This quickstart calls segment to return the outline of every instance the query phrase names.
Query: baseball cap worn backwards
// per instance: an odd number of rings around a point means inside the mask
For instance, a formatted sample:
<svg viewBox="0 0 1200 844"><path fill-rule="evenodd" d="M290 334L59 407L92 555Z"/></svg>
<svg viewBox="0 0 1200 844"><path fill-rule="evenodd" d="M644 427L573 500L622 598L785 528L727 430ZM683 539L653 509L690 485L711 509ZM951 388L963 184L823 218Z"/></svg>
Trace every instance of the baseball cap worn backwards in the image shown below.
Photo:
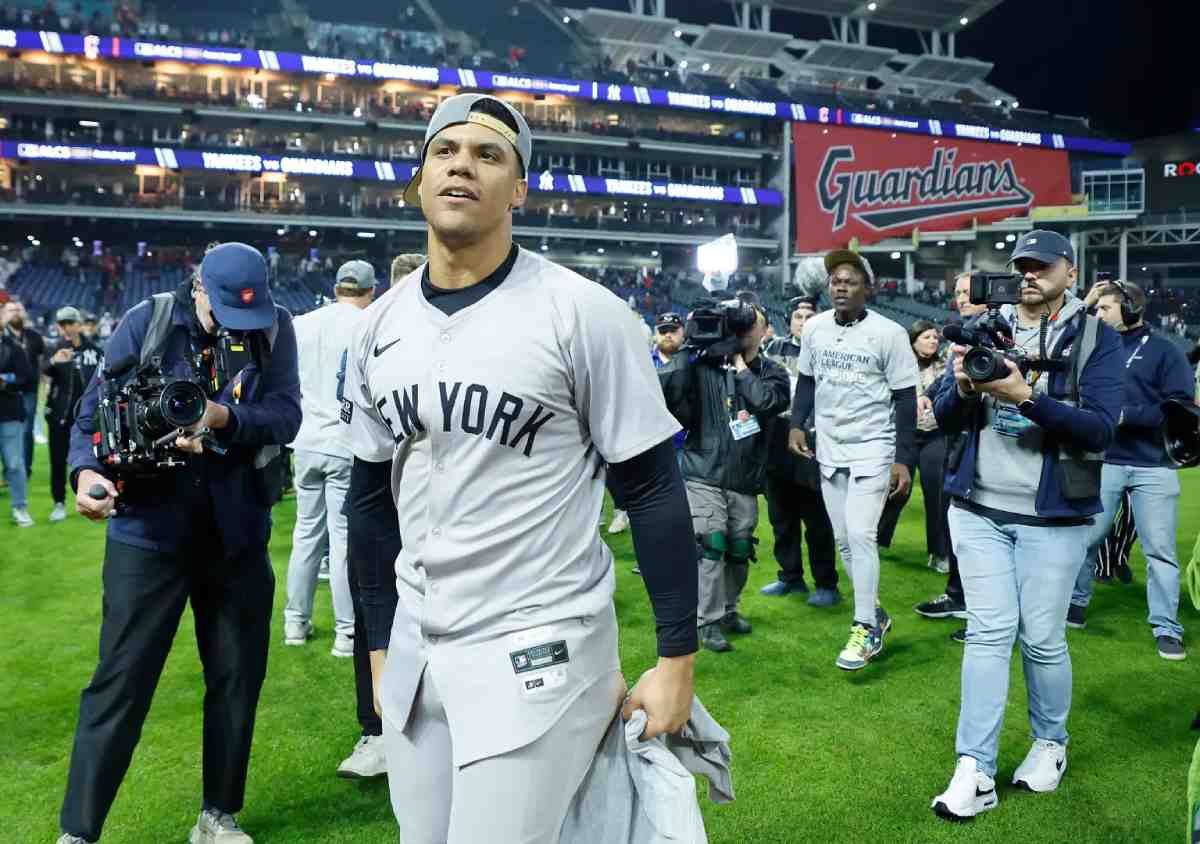
<svg viewBox="0 0 1200 844"><path fill-rule="evenodd" d="M81 313L77 308L70 306L66 306L59 308L56 312L55 321L60 324L65 323L78 323L82 321Z"/></svg>
<svg viewBox="0 0 1200 844"><path fill-rule="evenodd" d="M275 317L274 303L268 286L266 261L258 250L246 244L231 242L216 246L204 256L200 270L201 282L208 297L216 320L223 327L239 331L265 329L273 324Z"/></svg>
<svg viewBox="0 0 1200 844"><path fill-rule="evenodd" d="M373 289L376 285L376 279L373 266L369 262L362 260L351 260L341 265L336 274L336 287L345 289L362 290Z"/></svg>
<svg viewBox="0 0 1200 844"><path fill-rule="evenodd" d="M460 94L444 100L434 113L427 127L421 151L421 164L407 184L403 196L406 203L420 207L418 191L421 180L426 151L435 136L448 127L465 123L473 123L487 127L506 139L518 154L523 172L527 173L532 153L532 134L524 117L513 107L499 99L485 94ZM473 110L482 100L489 100L507 111L519 129L515 133L503 121L483 111Z"/></svg>
<svg viewBox="0 0 1200 844"><path fill-rule="evenodd" d="M1065 258L1070 264L1075 265L1075 252L1069 240L1061 234L1047 230L1032 230L1021 236L1015 246L1009 264L1021 258L1032 258L1045 264L1054 264L1058 258Z"/></svg>

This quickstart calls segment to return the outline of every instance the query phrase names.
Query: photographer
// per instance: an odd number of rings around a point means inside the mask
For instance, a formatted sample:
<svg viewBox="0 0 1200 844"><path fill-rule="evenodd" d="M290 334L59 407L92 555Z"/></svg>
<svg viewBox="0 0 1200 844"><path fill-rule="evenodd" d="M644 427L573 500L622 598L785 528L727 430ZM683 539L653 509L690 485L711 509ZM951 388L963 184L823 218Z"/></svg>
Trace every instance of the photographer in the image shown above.
<svg viewBox="0 0 1200 844"><path fill-rule="evenodd" d="M263 255L248 245L227 242L208 251L194 280L181 284L170 298L155 297L129 311L106 346L106 373L92 380L81 403L70 446L77 510L89 519L108 522L99 666L83 694L61 821L65 844L96 840L127 769L184 607L190 603L195 617L197 644L204 669L203 791L200 816L191 833L190 844L252 844L233 817L242 807L256 707L266 669L274 579L267 547L278 484L265 457L296 436L301 419L296 341L290 313L272 302ZM104 423L112 372L152 351L150 369L203 386L203 413L189 431L175 435L173 453L155 456L159 466L173 456L182 464L138 475L118 475L93 452L93 433ZM148 378L141 367L126 383ZM89 493L97 484L105 493L99 500Z"/></svg>
<svg viewBox="0 0 1200 844"><path fill-rule="evenodd" d="M56 322L62 338L45 361L45 371L51 382L46 404L46 416L51 469L50 481L54 507L50 517L51 522L63 521L67 515L65 504L66 496L67 460L76 406L86 387L90 383L104 353L93 340L81 335L81 314L75 307L62 307L56 313Z"/></svg>
<svg viewBox="0 0 1200 844"><path fill-rule="evenodd" d="M1079 629L1085 626L1097 555L1112 525L1123 496L1129 494L1131 511L1147 561L1147 591L1149 618L1160 657L1170 660L1184 660L1183 628L1178 619L1180 576L1176 545L1180 485L1177 473L1167 458L1160 429L1163 422L1162 402L1172 399L1188 402L1192 399L1193 377L1183 353L1172 341L1152 334L1143 321L1147 296L1136 284L1118 281L1104 287L1098 296L1097 311L1099 318L1120 334L1124 360L1124 397L1113 442L1105 454L1101 487L1102 512L1094 521L1088 541L1087 557L1079 572L1067 617L1068 626Z"/></svg>
<svg viewBox="0 0 1200 844"><path fill-rule="evenodd" d="M36 383L37 375L30 365L23 345L0 324L0 458L4 465L4 475L9 486L13 520L18 527L30 527L35 524L27 509L27 478L24 455L25 405L23 390L29 382ZM0 309L0 317L6 322L8 318L7 310Z"/></svg>
<svg viewBox="0 0 1200 844"><path fill-rule="evenodd" d="M1034 743L1012 781L1037 793L1055 790L1066 768L1067 721L1071 700L1071 665L1066 642L1066 615L1072 587L1083 561L1093 515L1101 512L1099 456L1111 443L1121 404L1121 350L1117 334L1086 313L1083 303L1068 293L1078 274L1071 242L1054 232L1034 230L1019 238L1011 259L1021 279L1011 287L1020 304L991 308L987 317L1006 326L1012 343L1004 357L989 348L952 347L955 385L939 392L933 411L951 443L944 490L953 497L949 522L965 593L968 628L961 680L962 697L956 744L958 765L947 790L933 799L934 813L951 821L972 817L997 805L995 783L999 738L1008 697L1009 668L1014 640L1019 639ZM980 375L981 356L1008 374L989 380L972 380L967 371ZM990 304L998 297L990 290L984 293Z"/></svg>
<svg viewBox="0 0 1200 844"><path fill-rule="evenodd" d="M758 353L768 320L760 307L726 302L714 309L702 308L693 313L686 333L691 349L674 356L669 364L659 371L667 406L688 433L683 447L682 470L700 556L698 624L701 646L718 653L734 649L722 632L749 634L752 626L737 612L738 600L746 582L753 553L753 534L758 522L757 495L765 489L769 426L773 417L789 405L787 370ZM705 316L721 324L721 339L697 349L700 322Z"/></svg>
<svg viewBox="0 0 1200 844"><path fill-rule="evenodd" d="M775 539L774 554L779 566L777 580L761 588L761 594L768 596L783 596L796 592L805 593L809 591L803 577L802 538L807 537L810 570L814 580L815 592L807 601L811 606L828 607L840 601L833 529L821 495L819 467L814 460L791 453L788 448L791 404L772 420L767 470L767 497L768 513ZM789 337L776 339L765 346L764 354L784 367L791 381L793 395L799 371L802 332L806 322L818 312L816 298L797 297L790 302ZM811 416L804 424L811 430Z"/></svg>

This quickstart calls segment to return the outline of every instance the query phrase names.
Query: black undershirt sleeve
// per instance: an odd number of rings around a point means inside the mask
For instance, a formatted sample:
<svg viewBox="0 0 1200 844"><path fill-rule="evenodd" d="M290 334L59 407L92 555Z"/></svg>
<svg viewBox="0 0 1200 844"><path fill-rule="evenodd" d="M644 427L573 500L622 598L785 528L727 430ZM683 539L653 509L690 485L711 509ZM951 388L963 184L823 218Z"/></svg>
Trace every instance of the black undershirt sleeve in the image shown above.
<svg viewBox="0 0 1200 844"><path fill-rule="evenodd" d="M395 583L395 562L402 546L399 532L396 507L391 494L391 461L369 462L354 458L352 466L350 484L345 507L348 523L348 556L351 576L357 578L360 603L364 611L369 650L387 650L398 599Z"/></svg>
<svg viewBox="0 0 1200 844"><path fill-rule="evenodd" d="M667 440L628 461L609 465L610 488L628 513L635 552L656 620L658 655L665 658L687 655L698 651L697 611L698 599L698 568L692 522L683 481L672 442Z"/></svg>
<svg viewBox="0 0 1200 844"><path fill-rule="evenodd" d="M892 391L895 408L896 432L896 462L912 467L916 461L916 430L917 408L916 386Z"/></svg>
<svg viewBox="0 0 1200 844"><path fill-rule="evenodd" d="M811 376L799 374L792 405L791 427L804 430L807 421L813 412L815 403L815 379Z"/></svg>

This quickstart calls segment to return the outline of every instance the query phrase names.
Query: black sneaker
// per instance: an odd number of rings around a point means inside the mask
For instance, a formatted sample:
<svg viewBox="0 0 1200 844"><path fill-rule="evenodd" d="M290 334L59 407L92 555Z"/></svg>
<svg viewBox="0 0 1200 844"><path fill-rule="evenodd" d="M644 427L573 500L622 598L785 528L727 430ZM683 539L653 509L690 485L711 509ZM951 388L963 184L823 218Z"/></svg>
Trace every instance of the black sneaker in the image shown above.
<svg viewBox="0 0 1200 844"><path fill-rule="evenodd" d="M960 598L954 598L945 593L936 598L914 606L915 612L924 617L934 619L956 618L965 619L966 615L965 602Z"/></svg>
<svg viewBox="0 0 1200 844"><path fill-rule="evenodd" d="M712 651L720 653L734 650L733 645L726 640L720 629L720 625L716 623L705 625L699 628L699 642L702 647Z"/></svg>
<svg viewBox="0 0 1200 844"><path fill-rule="evenodd" d="M739 613L733 612L727 614L720 623L721 632L733 634L744 635L752 633L752 625Z"/></svg>
<svg viewBox="0 0 1200 844"><path fill-rule="evenodd" d="M1087 608L1082 606L1071 604L1069 607L1067 617L1067 627L1074 629L1084 629L1086 626L1086 618Z"/></svg>
<svg viewBox="0 0 1200 844"><path fill-rule="evenodd" d="M967 628L964 627L951 634L950 639L954 642L960 644L965 644L966 640Z"/></svg>
<svg viewBox="0 0 1200 844"><path fill-rule="evenodd" d="M1158 655L1164 659L1174 661L1181 661L1186 659L1186 651L1181 641L1175 637L1169 636L1160 636L1156 637Z"/></svg>

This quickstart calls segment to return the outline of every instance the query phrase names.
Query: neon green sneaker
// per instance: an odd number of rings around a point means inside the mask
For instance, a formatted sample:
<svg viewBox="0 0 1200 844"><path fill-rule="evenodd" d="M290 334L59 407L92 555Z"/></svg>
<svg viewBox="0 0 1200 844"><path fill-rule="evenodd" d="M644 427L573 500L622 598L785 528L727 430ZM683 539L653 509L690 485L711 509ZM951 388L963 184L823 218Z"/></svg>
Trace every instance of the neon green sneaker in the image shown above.
<svg viewBox="0 0 1200 844"><path fill-rule="evenodd" d="M852 627L847 643L837 658L836 663L837 667L848 671L861 670L876 655L881 651L883 645L881 632L880 628L872 628L856 622Z"/></svg>

